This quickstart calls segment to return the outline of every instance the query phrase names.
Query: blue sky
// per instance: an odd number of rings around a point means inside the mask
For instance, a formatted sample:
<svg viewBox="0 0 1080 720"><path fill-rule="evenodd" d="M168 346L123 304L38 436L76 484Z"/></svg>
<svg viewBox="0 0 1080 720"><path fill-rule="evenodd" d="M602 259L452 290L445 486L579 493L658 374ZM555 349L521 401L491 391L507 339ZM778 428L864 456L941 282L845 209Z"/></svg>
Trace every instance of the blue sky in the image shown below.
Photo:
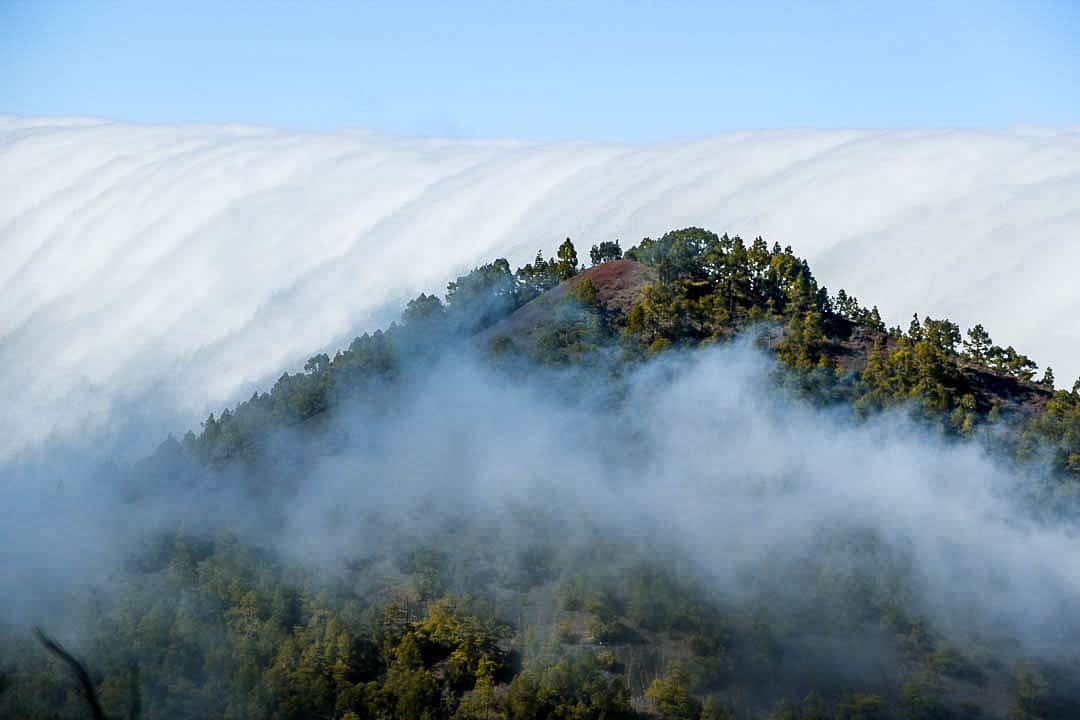
<svg viewBox="0 0 1080 720"><path fill-rule="evenodd" d="M596 3L401 3L85 2L0 0L0 113L90 115L144 122L243 122L313 130L360 127L398 134L600 139L642 141L701 135L730 129L776 127L1003 127L1015 124L1073 125L1080 121L1080 0L1012 2Z"/></svg>

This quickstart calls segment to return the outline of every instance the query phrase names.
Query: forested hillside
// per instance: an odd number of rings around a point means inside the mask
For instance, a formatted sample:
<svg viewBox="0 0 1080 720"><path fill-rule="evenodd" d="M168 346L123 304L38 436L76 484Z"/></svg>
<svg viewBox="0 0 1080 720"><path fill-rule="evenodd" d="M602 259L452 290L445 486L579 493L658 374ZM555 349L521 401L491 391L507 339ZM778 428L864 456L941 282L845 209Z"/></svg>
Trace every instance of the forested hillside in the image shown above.
<svg viewBox="0 0 1080 720"><path fill-rule="evenodd" d="M697 445L660 435L679 413L679 375L702 372L697 359L726 348L764 373L750 397L779 428L825 428L821 437L854 447L843 460L868 475L835 483L874 484L874 443L852 443L847 433L901 434L928 456L943 452L1016 481L988 492L1011 532L1073 538L1080 514L1080 380L1061 390L1052 373L1014 348L997 344L982 324L965 330L943 317L915 316L906 328L885 326L879 311L842 291L830 292L792 249L686 227L623 251L618 241L596 244L583 264L572 241L516 270L499 258L452 281L443 296L422 294L407 304L398 323L358 338L334 355L313 355L300 373L282 375L272 388L216 415L130 468L104 468L96 481L117 489L133 518L179 503L195 503L196 513L160 523L124 551L124 568L64 598L66 636L84 662L105 712L122 717L134 700L147 718L597 718L828 720L1080 717L1073 586L1039 588L1038 615L989 552L959 576L927 570L921 542L860 518L828 515L792 539L702 550L691 531L693 493L665 499L685 476L658 471L671 447L700 448L677 460L698 471L693 452L718 463L699 470L705 483L764 512L731 536L753 537L770 513L768 499L805 486L797 463L750 471L719 437L751 433L748 422L681 428ZM4 627L0 715L16 718L90 718L90 706L65 667L20 626ZM534 437L544 447L507 450L490 463L466 437L488 431L501 440ZM294 513L329 486L337 493L311 511L322 541L298 531ZM924 531L948 543L968 530L926 507ZM771 432L772 448L749 443L741 453L799 457L790 437ZM489 488L544 482L549 473L560 492L497 493ZM530 388L502 405L488 386ZM797 505L829 492L829 480L815 480ZM454 435L429 431L432 416L445 413ZM729 382L759 378L732 362ZM984 587L1001 589L1001 606L979 597ZM448 404L440 389L449 383L466 388ZM576 465L583 447L602 461ZM598 480L595 467L617 468L610 480ZM489 483L474 486L459 466Z"/></svg>

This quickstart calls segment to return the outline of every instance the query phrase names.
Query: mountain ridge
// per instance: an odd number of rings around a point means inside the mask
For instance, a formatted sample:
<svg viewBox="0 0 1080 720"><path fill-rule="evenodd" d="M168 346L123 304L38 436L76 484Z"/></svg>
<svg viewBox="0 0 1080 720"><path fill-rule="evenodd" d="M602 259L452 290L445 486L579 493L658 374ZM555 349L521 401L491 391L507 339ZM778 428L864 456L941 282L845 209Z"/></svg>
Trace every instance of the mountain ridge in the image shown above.
<svg viewBox="0 0 1080 720"><path fill-rule="evenodd" d="M965 720L973 717L1066 720L1080 710L1080 687L1069 673L1080 628L1056 610L1072 596L1065 565L1021 552L1021 546L1070 548L1057 532L1079 522L1080 390L1055 390L1050 372L1037 384L1035 363L975 325L965 337L951 321L916 316L904 331L843 292L829 293L794 250L689 226L623 251L616 241L592 247L593 268L582 268L571 239L515 271L500 257L448 283L445 300L422 292L387 329L363 334L332 357L324 353L178 440L170 436L150 457L126 470L111 467L92 479L99 493L119 485L119 518L153 518L147 533L127 535L117 596L90 594L88 655L94 686L109 710L140 694L154 716L443 720L632 720ZM21 720L46 718L55 706L77 715L78 701L16 634L16 656L0 655L0 707Z"/></svg>

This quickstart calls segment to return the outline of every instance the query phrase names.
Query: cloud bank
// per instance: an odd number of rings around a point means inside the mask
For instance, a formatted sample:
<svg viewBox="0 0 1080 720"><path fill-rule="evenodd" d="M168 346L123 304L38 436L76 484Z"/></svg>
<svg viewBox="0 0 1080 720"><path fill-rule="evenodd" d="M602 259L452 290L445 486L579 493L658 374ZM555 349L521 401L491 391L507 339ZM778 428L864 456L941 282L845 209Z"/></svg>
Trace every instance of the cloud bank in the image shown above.
<svg viewBox="0 0 1080 720"><path fill-rule="evenodd" d="M790 130L730 133L702 139L645 145L394 138L365 132L302 134L252 127L123 125L89 118L0 118L0 391L7 408L0 420L0 460L49 438L86 438L108 418L122 417L147 444L246 394L320 349L338 347L358 332L386 322L409 295L442 287L452 273L499 254L519 265L569 234L580 246L619 237L625 246L674 227L693 224L792 245L810 260L820 281L880 306L888 323L905 322L913 311L948 316L965 326L982 321L1000 343L1012 344L1070 381L1080 373L1080 282L1080 130L945 131Z"/></svg>

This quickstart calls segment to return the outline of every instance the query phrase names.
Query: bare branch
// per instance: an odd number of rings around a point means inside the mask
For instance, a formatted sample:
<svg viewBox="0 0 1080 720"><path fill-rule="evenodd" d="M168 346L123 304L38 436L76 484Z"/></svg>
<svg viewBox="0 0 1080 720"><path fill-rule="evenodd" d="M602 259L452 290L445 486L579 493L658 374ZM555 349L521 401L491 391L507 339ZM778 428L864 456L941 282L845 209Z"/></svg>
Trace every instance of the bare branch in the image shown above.
<svg viewBox="0 0 1080 720"><path fill-rule="evenodd" d="M57 642L38 627L34 627L34 631L38 639L47 650L62 660L70 669L76 678L90 707L94 720L108 720L100 704L93 682L86 668Z"/></svg>

